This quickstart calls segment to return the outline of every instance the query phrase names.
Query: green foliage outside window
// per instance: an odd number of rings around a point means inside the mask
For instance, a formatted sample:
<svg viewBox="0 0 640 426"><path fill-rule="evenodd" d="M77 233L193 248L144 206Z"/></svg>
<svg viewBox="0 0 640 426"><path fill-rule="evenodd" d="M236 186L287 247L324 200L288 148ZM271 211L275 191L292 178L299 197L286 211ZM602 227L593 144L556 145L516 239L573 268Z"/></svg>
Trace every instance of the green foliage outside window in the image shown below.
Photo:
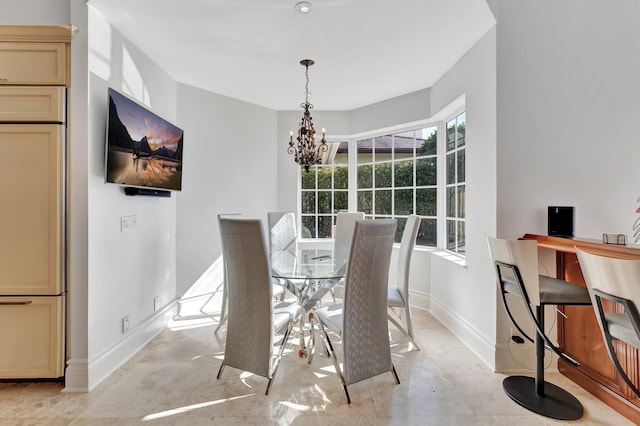
<svg viewBox="0 0 640 426"><path fill-rule="evenodd" d="M301 172L301 220L302 228L300 233L302 238L331 238L335 214L341 210L348 210L348 142L341 142L331 164L314 166L310 168L309 172Z"/></svg>
<svg viewBox="0 0 640 426"><path fill-rule="evenodd" d="M418 214L423 218L418 237L418 245L436 246L437 214L437 131L434 127L419 130L405 132L357 141L358 155L357 183L358 185L357 210L362 211L369 217L392 217L398 220L396 242L399 242L408 214ZM375 140L374 155L370 155Z"/></svg>

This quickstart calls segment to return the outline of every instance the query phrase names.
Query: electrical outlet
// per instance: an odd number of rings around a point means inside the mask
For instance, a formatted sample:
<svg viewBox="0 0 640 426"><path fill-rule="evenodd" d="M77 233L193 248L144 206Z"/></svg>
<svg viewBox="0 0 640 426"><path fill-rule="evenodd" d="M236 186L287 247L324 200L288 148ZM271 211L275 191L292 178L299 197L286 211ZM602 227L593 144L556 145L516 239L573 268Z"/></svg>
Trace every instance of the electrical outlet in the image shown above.
<svg viewBox="0 0 640 426"><path fill-rule="evenodd" d="M153 301L154 303L154 311L157 311L160 307L160 303L159 298L160 297L156 296Z"/></svg>
<svg viewBox="0 0 640 426"><path fill-rule="evenodd" d="M127 316L123 317L122 320L122 332L123 334L127 332L129 330L130 322L128 314Z"/></svg>
<svg viewBox="0 0 640 426"><path fill-rule="evenodd" d="M137 227L137 217L136 215L132 215L130 216L122 216L121 219L121 232L124 232L133 229Z"/></svg>

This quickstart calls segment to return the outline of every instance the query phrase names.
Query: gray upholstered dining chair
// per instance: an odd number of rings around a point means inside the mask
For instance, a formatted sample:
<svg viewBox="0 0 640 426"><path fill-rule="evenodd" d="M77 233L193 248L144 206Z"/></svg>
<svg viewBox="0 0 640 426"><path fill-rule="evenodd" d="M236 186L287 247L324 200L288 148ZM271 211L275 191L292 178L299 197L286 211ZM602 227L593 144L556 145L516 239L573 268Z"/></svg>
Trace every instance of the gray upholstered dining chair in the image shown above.
<svg viewBox="0 0 640 426"><path fill-rule="evenodd" d="M240 219L223 217L219 219L228 288L228 321L224 357L217 376L218 380L226 366L253 373L268 378L268 383L264 394L268 394L282 357L283 352L294 322L302 312L298 303L280 303L274 307L269 261L261 221L257 219ZM277 332L284 334L277 349L274 344Z"/></svg>
<svg viewBox="0 0 640 426"><path fill-rule="evenodd" d="M325 346L329 350L334 366L342 384L348 404L351 402L347 387L353 384L386 372L391 372L396 383L400 382L391 358L387 316L387 296L389 267L396 226L396 220L362 220L356 222L347 266L344 296L344 303L315 308L313 313L319 324L320 334ZM335 350L331 342L328 330L340 336L342 340L341 356L344 368L340 368ZM315 347L315 330L312 336L312 350L307 361L312 362Z"/></svg>
<svg viewBox="0 0 640 426"><path fill-rule="evenodd" d="M536 362L535 377L517 375L506 377L503 381L503 390L513 401L535 413L551 418L562 420L574 420L583 416L583 405L571 394L558 386L544 380L544 349L550 350L564 360L574 365L578 365L577 361L562 352L550 339L545 332L544 309L546 305L590 305L589 295L585 287L551 277L538 275L538 251L537 240L511 240L499 239L487 236L488 245L504 309L516 328L526 339L535 344ZM534 338L530 337L516 320L509 307L507 296L519 298L534 328Z"/></svg>
<svg viewBox="0 0 640 426"><path fill-rule="evenodd" d="M269 252L280 251L288 251L295 253L298 249L296 220L293 212L267 212L267 219L269 246Z"/></svg>
<svg viewBox="0 0 640 426"><path fill-rule="evenodd" d="M334 240L334 258L337 265L345 264L347 262L351 245L356 221L365 219L364 212L338 212L336 216L336 220ZM344 289L344 280L340 280L332 289L331 293L335 302L335 297L342 297Z"/></svg>
<svg viewBox="0 0 640 426"><path fill-rule="evenodd" d="M267 212L267 219L269 250L270 253L279 252L289 252L294 259L298 248L296 220L294 213L290 212ZM303 289L305 284L305 280L275 280L274 285L279 285L285 288L298 297ZM284 255L277 258L283 259Z"/></svg>
<svg viewBox="0 0 640 426"><path fill-rule="evenodd" d="M609 357L625 382L636 395L640 398L640 391L630 378L617 358L614 342L619 340L640 350L640 313L638 309L640 302L640 260L610 258L586 252L576 248L579 263L589 292L596 316L605 344ZM608 301L619 305L624 309L621 311L608 308L603 301Z"/></svg>
<svg viewBox="0 0 640 426"><path fill-rule="evenodd" d="M220 311L219 322L214 332L216 335L225 323L226 325L227 317L227 308L228 304L227 293L227 280L225 263L223 257L223 271L222 282L214 292L214 294L218 292L221 287L222 289L221 307ZM223 213L223 214L217 214L218 226L220 229L220 221L221 217L236 216L240 216L240 213Z"/></svg>
<svg viewBox="0 0 640 426"><path fill-rule="evenodd" d="M411 258L415 245L420 223L420 217L416 215L410 215L405 224L400 244L397 265L397 271L394 286L388 288L388 308L389 306L388 319L404 334L408 337L416 349L420 350L419 346L416 342L411 318L409 284L409 277ZM396 311L400 309L400 314Z"/></svg>
<svg viewBox="0 0 640 426"><path fill-rule="evenodd" d="M348 258L356 221L365 219L364 212L338 212L336 216L336 220L334 242L334 257L336 260L336 264L343 264Z"/></svg>
<svg viewBox="0 0 640 426"><path fill-rule="evenodd" d="M227 319L228 297L227 298L228 290L228 285L226 269L226 265L224 261L224 251L223 254L223 280L220 286L216 289L214 293L218 291L221 285L222 289L222 295L221 308L218 325L214 331L216 335L225 323L226 324ZM285 289L283 285L279 283L273 283L272 287L274 299L280 296L284 297ZM223 217L229 217L240 216L240 213L226 213L217 215L218 221L218 225L220 228L220 219Z"/></svg>

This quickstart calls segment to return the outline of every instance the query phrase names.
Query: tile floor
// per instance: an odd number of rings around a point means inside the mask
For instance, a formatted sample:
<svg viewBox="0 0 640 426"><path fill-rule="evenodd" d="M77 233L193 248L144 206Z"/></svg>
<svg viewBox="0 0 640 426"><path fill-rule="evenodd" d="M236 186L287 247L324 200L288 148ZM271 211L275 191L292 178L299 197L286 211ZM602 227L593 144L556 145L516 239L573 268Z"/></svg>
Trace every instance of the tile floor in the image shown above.
<svg viewBox="0 0 640 426"><path fill-rule="evenodd" d="M222 425L416 425L534 425L563 424L529 412L511 401L501 389L502 375L493 373L430 314L416 309L414 322L423 351L414 351L400 333L391 326L393 359L401 381L397 386L390 373L350 386L352 404L347 406L341 387L328 358L316 355L311 366L297 356L294 339L283 359L269 396L264 395L266 379L226 368L220 381L216 377L223 353L224 331L219 337L212 334L217 323L210 321L201 322L175 321L141 351L90 393L82 394L62 393L60 383L0 383L0 425ZM569 390L584 404L585 416L576 423L595 425L628 425L633 424L586 392L557 374L547 374L547 379Z"/></svg>

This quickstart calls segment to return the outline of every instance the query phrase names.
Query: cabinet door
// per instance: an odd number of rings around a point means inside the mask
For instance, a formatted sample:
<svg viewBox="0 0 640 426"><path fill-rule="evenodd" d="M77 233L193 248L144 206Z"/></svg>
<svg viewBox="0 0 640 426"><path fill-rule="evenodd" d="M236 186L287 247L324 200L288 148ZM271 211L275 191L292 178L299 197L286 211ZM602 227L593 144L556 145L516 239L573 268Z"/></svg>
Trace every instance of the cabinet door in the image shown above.
<svg viewBox="0 0 640 426"><path fill-rule="evenodd" d="M64 85L69 82L66 62L66 43L24 43L0 42L0 84L11 85Z"/></svg>
<svg viewBox="0 0 640 426"><path fill-rule="evenodd" d="M65 112L65 89L62 87L42 87L0 86L0 122L26 122L61 123L66 121Z"/></svg>
<svg viewBox="0 0 640 426"><path fill-rule="evenodd" d="M0 297L0 354L0 378L56 378L63 376L63 364L62 353L63 331L62 316L64 304L64 296L53 296L49 297Z"/></svg>
<svg viewBox="0 0 640 426"><path fill-rule="evenodd" d="M61 283L62 217L62 178L63 126L50 124L1 124L0 130L0 295L60 294L62 289Z"/></svg>

